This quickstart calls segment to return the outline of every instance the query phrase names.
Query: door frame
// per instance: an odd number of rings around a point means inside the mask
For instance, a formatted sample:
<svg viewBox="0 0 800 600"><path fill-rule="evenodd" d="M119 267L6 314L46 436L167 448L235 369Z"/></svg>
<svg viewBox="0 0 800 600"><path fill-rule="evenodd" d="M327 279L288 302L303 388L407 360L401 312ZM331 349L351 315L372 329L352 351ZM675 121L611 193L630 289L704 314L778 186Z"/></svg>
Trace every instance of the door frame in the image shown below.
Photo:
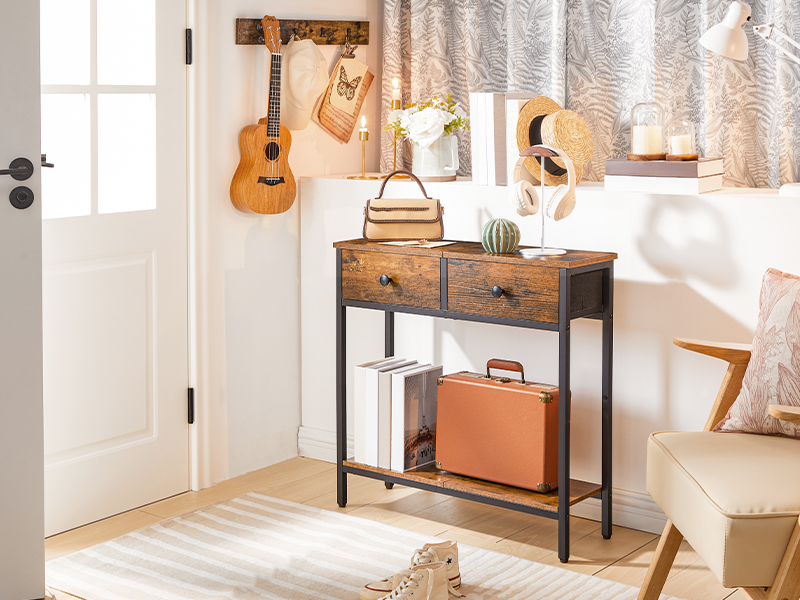
<svg viewBox="0 0 800 600"><path fill-rule="evenodd" d="M39 2L5 3L3 14L6 19L0 26L4 49L12 45L17 50L4 57L0 70L0 80L16 82L15 99L2 105L16 116L3 123L3 170L15 157L25 157L33 163L33 174L26 180L15 180L9 175L2 176L0 184L0 216L5 224L0 239L0 253L3 257L4 292L0 301L3 311L0 315L3 337L0 347L0 475L4 487L12 492L0 495L0 531L4 532L0 546L0 595L11 600L43 597L44 593L44 462L43 397L41 174L40 158L41 146L41 101L39 92L40 52ZM29 187L34 196L33 205L19 211L9 203L9 194L15 187Z"/></svg>

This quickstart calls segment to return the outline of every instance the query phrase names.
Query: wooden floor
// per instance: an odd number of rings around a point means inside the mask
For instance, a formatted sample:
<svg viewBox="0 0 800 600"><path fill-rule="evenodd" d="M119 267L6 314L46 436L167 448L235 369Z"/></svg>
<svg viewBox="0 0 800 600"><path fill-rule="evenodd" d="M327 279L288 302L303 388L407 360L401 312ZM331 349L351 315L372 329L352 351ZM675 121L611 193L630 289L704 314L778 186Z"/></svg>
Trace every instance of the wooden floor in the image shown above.
<svg viewBox="0 0 800 600"><path fill-rule="evenodd" d="M327 510L338 511L496 551L609 579L638 587L643 580L657 543L657 535L615 526L611 540L602 539L599 523L573 517L571 525L571 559L563 566L557 558L557 524L555 520L532 516L428 492L397 486L392 490L386 490L382 482L350 475L348 481L348 506L341 510L336 505L335 468L333 464L302 458L296 458L224 482L202 491L183 494L46 539L46 556L48 560L100 543L168 518L253 491ZM689 546L684 542L663 592L688 600L745 600L743 593L724 588ZM72 600L71 596L58 593L58 600Z"/></svg>

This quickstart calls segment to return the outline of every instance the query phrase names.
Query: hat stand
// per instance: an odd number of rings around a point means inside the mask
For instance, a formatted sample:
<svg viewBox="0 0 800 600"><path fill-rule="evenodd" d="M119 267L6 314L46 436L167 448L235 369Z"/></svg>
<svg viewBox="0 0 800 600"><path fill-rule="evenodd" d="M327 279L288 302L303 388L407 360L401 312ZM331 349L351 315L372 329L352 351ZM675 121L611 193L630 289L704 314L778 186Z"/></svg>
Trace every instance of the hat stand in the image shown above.
<svg viewBox="0 0 800 600"><path fill-rule="evenodd" d="M524 258L534 258L544 256L553 256L566 254L566 249L550 248L545 248L545 235L546 207L544 202L545 196L545 161L548 159L541 154L535 153L530 156L540 156L541 175L540 177L541 189L540 187L541 209L540 207L542 225L541 234L541 248L531 248L520 250L520 255Z"/></svg>

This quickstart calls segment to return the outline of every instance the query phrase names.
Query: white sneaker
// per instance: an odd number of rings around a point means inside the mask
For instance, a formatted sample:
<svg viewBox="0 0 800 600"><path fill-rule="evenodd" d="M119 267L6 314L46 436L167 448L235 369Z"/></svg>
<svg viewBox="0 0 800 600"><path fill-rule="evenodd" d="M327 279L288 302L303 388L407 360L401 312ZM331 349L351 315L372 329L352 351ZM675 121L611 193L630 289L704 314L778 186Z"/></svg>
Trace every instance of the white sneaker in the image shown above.
<svg viewBox="0 0 800 600"><path fill-rule="evenodd" d="M379 600L448 600L448 581L445 562L433 562L414 566L396 589L384 596Z"/></svg>
<svg viewBox="0 0 800 600"><path fill-rule="evenodd" d="M416 550L411 560L411 567L438 562L444 562L448 581L447 588L454 596L462 596L457 590L460 586L461 580L459 566L457 545L456 541L451 540L432 544L425 544L422 549ZM378 600L395 590L410 573L410 569L395 574L383 580L365 585L362 589L360 595L360 600Z"/></svg>

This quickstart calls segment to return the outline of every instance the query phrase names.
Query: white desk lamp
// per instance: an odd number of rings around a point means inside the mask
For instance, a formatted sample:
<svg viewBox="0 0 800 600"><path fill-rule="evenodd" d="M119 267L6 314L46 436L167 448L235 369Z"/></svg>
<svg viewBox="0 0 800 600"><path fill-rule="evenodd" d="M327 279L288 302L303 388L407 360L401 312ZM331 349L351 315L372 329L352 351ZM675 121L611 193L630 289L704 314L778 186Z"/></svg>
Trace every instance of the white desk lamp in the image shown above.
<svg viewBox="0 0 800 600"><path fill-rule="evenodd" d="M745 30L747 26L751 26L754 32L794 61L800 64L800 59L775 41L774 37L781 39L800 49L800 45L776 28L774 23L768 24L758 24L751 20L751 7L741 2L735 1L730 5L722 22L713 26L700 38L699 42L702 46L715 53L731 59L742 61L748 57L748 42Z"/></svg>
<svg viewBox="0 0 800 600"><path fill-rule="evenodd" d="M774 38L778 38L800 49L800 45L775 27L775 23L767 24L758 24L751 20L751 7L741 2L735 1L729 7L723 21L713 26L700 38L699 43L710 51L730 59L741 61L747 59L749 48L745 28L749 25L756 34L795 62L800 64L800 59L786 48L777 43ZM780 196L800 197L800 183L788 183L781 186Z"/></svg>

